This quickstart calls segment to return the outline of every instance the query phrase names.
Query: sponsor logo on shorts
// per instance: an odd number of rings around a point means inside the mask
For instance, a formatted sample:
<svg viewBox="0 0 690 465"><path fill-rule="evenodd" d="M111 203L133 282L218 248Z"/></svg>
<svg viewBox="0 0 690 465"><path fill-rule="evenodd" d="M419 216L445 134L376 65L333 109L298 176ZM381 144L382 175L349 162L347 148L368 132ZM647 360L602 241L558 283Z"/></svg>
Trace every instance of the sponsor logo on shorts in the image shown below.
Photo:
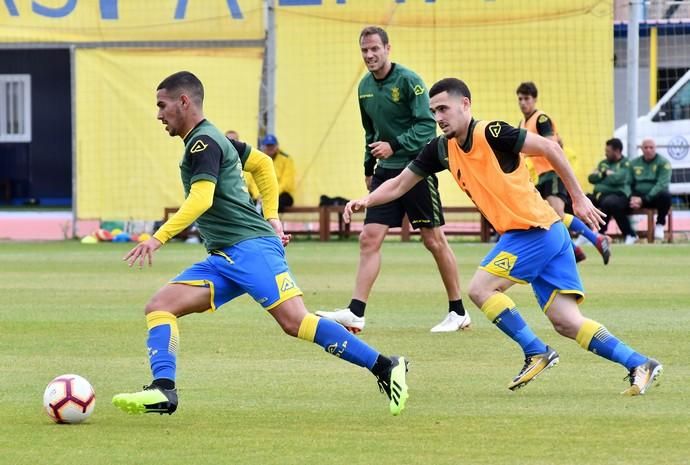
<svg viewBox="0 0 690 465"><path fill-rule="evenodd" d="M284 272L276 275L276 282L281 294L293 289L296 288L295 282L294 281L288 272Z"/></svg>
<svg viewBox="0 0 690 465"><path fill-rule="evenodd" d="M490 262L486 268L490 272L499 276L509 276L511 272L517 261L517 257L514 255L504 251L502 251Z"/></svg>

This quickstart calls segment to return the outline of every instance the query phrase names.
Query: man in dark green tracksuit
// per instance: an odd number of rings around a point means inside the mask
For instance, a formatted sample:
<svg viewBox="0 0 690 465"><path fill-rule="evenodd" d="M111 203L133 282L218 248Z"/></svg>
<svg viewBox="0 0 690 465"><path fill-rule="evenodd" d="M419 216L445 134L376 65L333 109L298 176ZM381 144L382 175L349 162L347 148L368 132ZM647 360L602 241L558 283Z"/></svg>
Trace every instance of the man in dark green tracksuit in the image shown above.
<svg viewBox="0 0 690 465"><path fill-rule="evenodd" d="M414 72L389 60L390 46L387 33L379 27L370 26L362 30L359 39L360 51L369 72L361 81L358 90L359 105L365 136L364 172L367 189L371 192L387 180L397 176L435 135L435 122L430 110L428 92L422 79ZM317 312L318 315L337 321L353 332L359 332L364 326L364 313L367 300L380 269L381 259L380 248L389 228L400 227L406 213L413 228L418 229L425 245L434 257L448 295L449 310L444 320L433 328L431 332L445 332L456 331L470 325L470 320L462 305L456 260L440 227L444 222L436 175L430 175L426 180L395 201L366 210L364 229L360 236L360 259L354 292L349 307L331 312Z"/></svg>
<svg viewBox="0 0 690 465"><path fill-rule="evenodd" d="M598 166L588 177L589 182L594 185L594 193L588 195L596 206L606 214L606 222L600 229L601 234L606 232L610 218L614 218L625 238L626 245L635 244L636 236L630 224L628 213L629 198L631 193L630 182L630 161L622 155L622 142L616 138L606 141L606 158L599 162Z"/></svg>
<svg viewBox="0 0 690 465"><path fill-rule="evenodd" d="M656 240L663 240L667 214L671 206L671 195L669 191L669 187L671 176L671 167L669 161L656 153L656 145L652 139L647 138L642 141L642 149L643 155L634 159L630 162L631 176L631 187L632 193L629 204L631 209L646 208L655 208L658 212L655 228L654 236Z"/></svg>

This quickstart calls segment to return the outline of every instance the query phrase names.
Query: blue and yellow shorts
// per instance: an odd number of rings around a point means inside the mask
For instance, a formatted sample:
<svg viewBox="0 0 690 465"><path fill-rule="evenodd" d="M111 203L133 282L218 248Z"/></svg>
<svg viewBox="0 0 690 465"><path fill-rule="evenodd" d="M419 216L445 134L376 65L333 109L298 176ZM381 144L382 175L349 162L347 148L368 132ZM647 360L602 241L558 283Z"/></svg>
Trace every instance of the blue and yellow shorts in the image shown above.
<svg viewBox="0 0 690 465"><path fill-rule="evenodd" d="M268 311L289 299L303 294L297 285L289 270L285 257L285 250L278 237L260 237L245 240L226 248L212 251L206 260L193 265L174 278L171 282L191 285L209 287L211 292L211 311L237 297L247 293Z"/></svg>
<svg viewBox="0 0 690 465"><path fill-rule="evenodd" d="M577 268L569 234L563 223L559 221L546 230L539 228L509 231L502 235L496 245L481 263L480 268L494 275L505 278L521 284L530 283L541 308L546 311L557 293L576 295L578 303L584 299L584 292Z"/></svg>

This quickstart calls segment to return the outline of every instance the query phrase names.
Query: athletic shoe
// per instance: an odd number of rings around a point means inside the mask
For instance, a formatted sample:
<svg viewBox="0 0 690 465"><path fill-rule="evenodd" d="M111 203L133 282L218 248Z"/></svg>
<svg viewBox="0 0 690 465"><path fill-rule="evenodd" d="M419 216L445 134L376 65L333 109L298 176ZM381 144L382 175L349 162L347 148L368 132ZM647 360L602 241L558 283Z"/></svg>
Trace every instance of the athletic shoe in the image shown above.
<svg viewBox="0 0 690 465"><path fill-rule="evenodd" d="M446 316L442 322L433 327L430 331L433 333L452 332L464 329L470 326L471 322L471 318L467 312L463 315L459 315L454 311L450 311Z"/></svg>
<svg viewBox="0 0 690 465"><path fill-rule="evenodd" d="M344 309L337 309L331 312L325 311L318 311L314 313L318 316L334 321L342 325L350 332L354 334L357 334L362 331L365 325L365 318L356 316L348 307Z"/></svg>
<svg viewBox="0 0 690 465"><path fill-rule="evenodd" d="M624 379L629 379L630 383L630 387L623 391L622 394L632 396L643 395L646 391L657 379L661 374L663 370L663 366L657 361L650 358L644 363L630 370L629 375Z"/></svg>
<svg viewBox="0 0 690 465"><path fill-rule="evenodd" d="M409 396L408 391L408 387L406 381L406 374L408 370L408 363L403 356L390 356L392 364L383 377L377 378L379 389L387 395L390 400L389 405L389 409L392 415L396 416L400 414L405 407L406 402Z"/></svg>
<svg viewBox="0 0 690 465"><path fill-rule="evenodd" d="M656 224L654 230L654 239L659 241L663 241L665 237L664 230L664 225L658 224Z"/></svg>
<svg viewBox="0 0 690 465"><path fill-rule="evenodd" d="M525 359L525 363L522 369L519 373L508 386L509 389L514 391L524 386L534 379L547 369L559 363L559 356L556 351L547 346L547 351L543 353L529 356Z"/></svg>
<svg viewBox="0 0 690 465"><path fill-rule="evenodd" d="M595 246L601 255L603 259L604 265L607 265L609 262L611 254L610 247L610 238L603 234L598 234L596 241Z"/></svg>
<svg viewBox="0 0 690 465"><path fill-rule="evenodd" d="M624 244L627 245L634 245L637 241L637 237L633 235L627 235L629 236L625 236Z"/></svg>
<svg viewBox="0 0 690 465"><path fill-rule="evenodd" d="M143 386L143 391L132 393L128 393L118 394L113 397L112 402L116 407L125 412L131 414L156 413L162 414L166 413L170 415L177 409L178 403L177 393L175 389L169 390L163 389L155 385Z"/></svg>
<svg viewBox="0 0 690 465"><path fill-rule="evenodd" d="M573 250L574 250L574 252L576 263L578 263L585 260L586 259L586 255L583 250L580 246L575 246Z"/></svg>

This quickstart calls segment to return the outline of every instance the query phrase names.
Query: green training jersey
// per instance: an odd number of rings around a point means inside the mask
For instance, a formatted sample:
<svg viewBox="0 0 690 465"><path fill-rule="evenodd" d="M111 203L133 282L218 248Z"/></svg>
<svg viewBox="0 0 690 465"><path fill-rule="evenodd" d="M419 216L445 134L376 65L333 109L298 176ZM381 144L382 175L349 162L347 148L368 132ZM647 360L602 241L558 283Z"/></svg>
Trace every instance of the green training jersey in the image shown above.
<svg viewBox="0 0 690 465"><path fill-rule="evenodd" d="M232 139L228 139L239 155L242 166L244 166L252 149L250 145L244 142Z"/></svg>
<svg viewBox="0 0 690 465"><path fill-rule="evenodd" d="M661 192L668 191L672 172L670 163L667 159L657 153L654 158L648 162L641 156L634 159L630 162L631 173L632 177L632 191L633 195L639 196L646 200L650 200Z"/></svg>
<svg viewBox="0 0 690 465"><path fill-rule="evenodd" d="M595 173L589 175L588 179L590 183L594 185L594 193L597 198L602 194L619 193L629 197L631 193L631 187L630 162L625 156L619 160L614 162L610 162L606 159L599 162ZM607 170L611 170L612 174L607 174Z"/></svg>
<svg viewBox="0 0 690 465"><path fill-rule="evenodd" d="M208 251L225 248L246 239L276 235L269 223L260 216L251 201L242 173L242 166L238 152L226 137L210 122L203 120L184 138L185 150L180 166L181 176L186 198L193 183L202 180L208 180L216 184L212 206L201 215L196 221L203 242Z"/></svg>
<svg viewBox="0 0 690 465"><path fill-rule="evenodd" d="M384 141L389 143L394 152L389 158L378 160L378 166L390 169L404 168L435 135L436 123L430 110L428 92L422 79L414 72L398 64L393 63L391 70L383 79L377 80L370 72L360 81L358 90L360 114L365 133L365 154L364 159L365 175L372 175L377 161L371 154L370 143L377 141Z"/></svg>

